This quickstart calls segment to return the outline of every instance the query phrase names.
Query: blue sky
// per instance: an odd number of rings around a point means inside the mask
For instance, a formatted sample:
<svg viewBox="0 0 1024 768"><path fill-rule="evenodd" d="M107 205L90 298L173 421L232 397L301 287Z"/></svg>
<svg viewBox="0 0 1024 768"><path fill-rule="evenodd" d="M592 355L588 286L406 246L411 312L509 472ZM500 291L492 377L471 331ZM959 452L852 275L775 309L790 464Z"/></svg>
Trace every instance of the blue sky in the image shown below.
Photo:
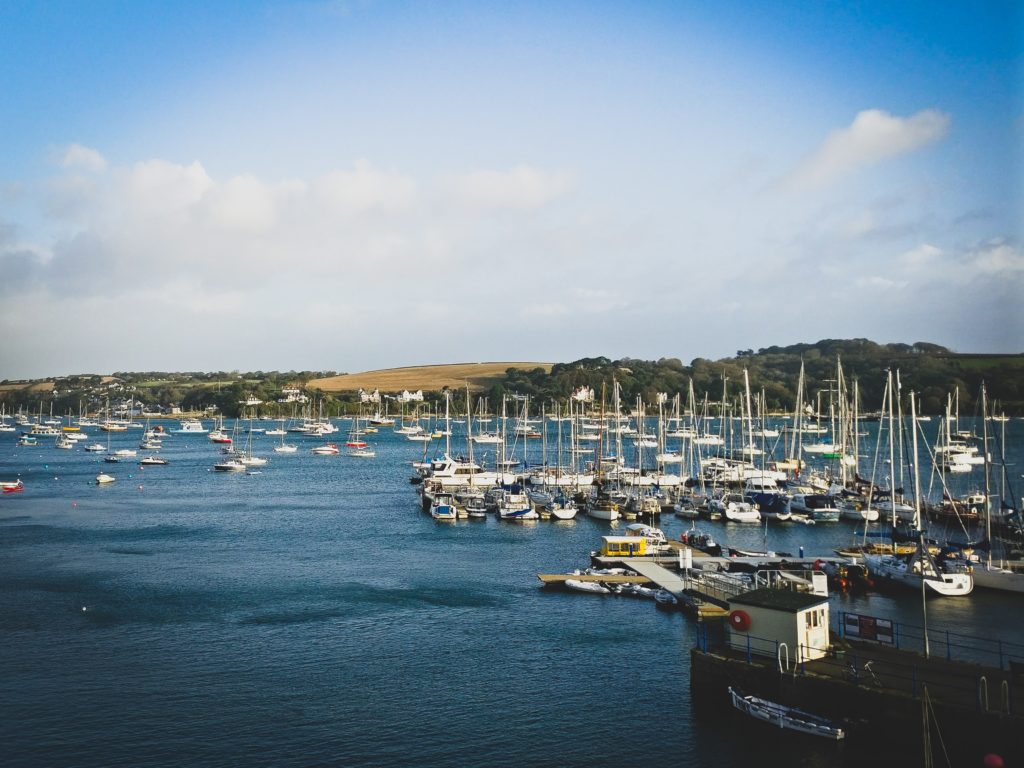
<svg viewBox="0 0 1024 768"><path fill-rule="evenodd" d="M854 335L882 341L933 341L963 351L1020 351L1024 335L1021 179L1024 130L1022 14L1018 3L397 3L351 2L3 3L0 14L0 324L10 342L0 354L0 378L111 370L369 368L486 359L568 360L583 356L718 357L745 348Z"/></svg>

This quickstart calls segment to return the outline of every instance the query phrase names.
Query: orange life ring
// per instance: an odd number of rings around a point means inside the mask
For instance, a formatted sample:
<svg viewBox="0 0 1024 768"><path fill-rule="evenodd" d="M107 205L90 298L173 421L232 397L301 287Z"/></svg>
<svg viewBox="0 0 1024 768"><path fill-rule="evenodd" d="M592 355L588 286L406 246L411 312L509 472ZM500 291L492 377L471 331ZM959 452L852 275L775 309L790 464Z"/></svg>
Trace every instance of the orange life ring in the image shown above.
<svg viewBox="0 0 1024 768"><path fill-rule="evenodd" d="M745 632L749 630L751 626L751 618L748 613L742 610L733 610L729 615L729 623L731 628L738 631Z"/></svg>

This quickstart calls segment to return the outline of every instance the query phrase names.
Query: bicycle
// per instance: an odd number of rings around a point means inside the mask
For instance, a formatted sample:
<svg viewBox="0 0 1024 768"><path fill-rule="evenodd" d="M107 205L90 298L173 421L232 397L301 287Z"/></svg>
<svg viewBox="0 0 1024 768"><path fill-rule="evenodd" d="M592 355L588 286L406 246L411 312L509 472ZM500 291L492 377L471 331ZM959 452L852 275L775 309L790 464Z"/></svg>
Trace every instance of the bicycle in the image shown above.
<svg viewBox="0 0 1024 768"><path fill-rule="evenodd" d="M872 668L874 660L869 660L863 664L860 670L857 669L855 662L851 662L847 669L846 676L848 681L858 685L869 685L878 688L884 687L882 683Z"/></svg>

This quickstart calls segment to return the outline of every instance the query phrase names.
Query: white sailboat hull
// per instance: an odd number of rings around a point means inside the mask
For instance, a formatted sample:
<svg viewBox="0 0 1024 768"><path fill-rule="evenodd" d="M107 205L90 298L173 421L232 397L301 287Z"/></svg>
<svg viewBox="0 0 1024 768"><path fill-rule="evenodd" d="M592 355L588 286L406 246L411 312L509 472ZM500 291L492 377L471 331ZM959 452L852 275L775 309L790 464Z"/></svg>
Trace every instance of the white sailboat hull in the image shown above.
<svg viewBox="0 0 1024 768"><path fill-rule="evenodd" d="M901 584L920 591L922 578L921 574L908 568L903 559L888 555L865 555L864 560L865 564L872 576ZM929 593L933 593L945 596L964 596L970 594L973 589L974 581L970 573L940 573L939 574L924 576L924 583Z"/></svg>

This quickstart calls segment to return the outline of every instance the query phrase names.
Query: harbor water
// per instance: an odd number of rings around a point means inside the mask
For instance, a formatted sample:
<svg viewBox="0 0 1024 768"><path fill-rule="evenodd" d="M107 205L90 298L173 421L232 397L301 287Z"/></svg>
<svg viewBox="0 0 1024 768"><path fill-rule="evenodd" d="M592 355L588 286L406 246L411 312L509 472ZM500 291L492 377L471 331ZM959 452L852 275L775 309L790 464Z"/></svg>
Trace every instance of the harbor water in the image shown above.
<svg viewBox="0 0 1024 768"><path fill-rule="evenodd" d="M0 498L0 739L5 766L574 766L621 765L808 766L881 764L874 749L835 749L730 717L696 718L689 688L689 653L697 634L692 620L639 599L582 595L541 588L537 575L586 567L602 536L619 528L582 516L567 522L504 523L494 518L439 523L421 512L409 463L422 457L422 446L385 430L373 437L375 459L311 455L316 439L300 438L296 455L272 454L277 438L255 436L254 449L271 461L252 474L213 472L220 451L202 435L173 435L161 452L171 464L144 468L129 460L111 466L80 448L17 447L15 434L0 434L0 481L21 476L26 490ZM931 627L1019 642L1024 636L1021 598L976 590L970 597L928 600ZM749 526L700 521L719 540L736 547L822 554L854 540L854 524ZM921 601L911 593L832 596L832 608L921 624ZM1009 463L1021 455L1024 421L1007 424ZM675 539L690 523L665 514L659 526ZM136 447L141 430L112 435L112 448ZM118 478L106 487L93 482L100 470Z"/></svg>

